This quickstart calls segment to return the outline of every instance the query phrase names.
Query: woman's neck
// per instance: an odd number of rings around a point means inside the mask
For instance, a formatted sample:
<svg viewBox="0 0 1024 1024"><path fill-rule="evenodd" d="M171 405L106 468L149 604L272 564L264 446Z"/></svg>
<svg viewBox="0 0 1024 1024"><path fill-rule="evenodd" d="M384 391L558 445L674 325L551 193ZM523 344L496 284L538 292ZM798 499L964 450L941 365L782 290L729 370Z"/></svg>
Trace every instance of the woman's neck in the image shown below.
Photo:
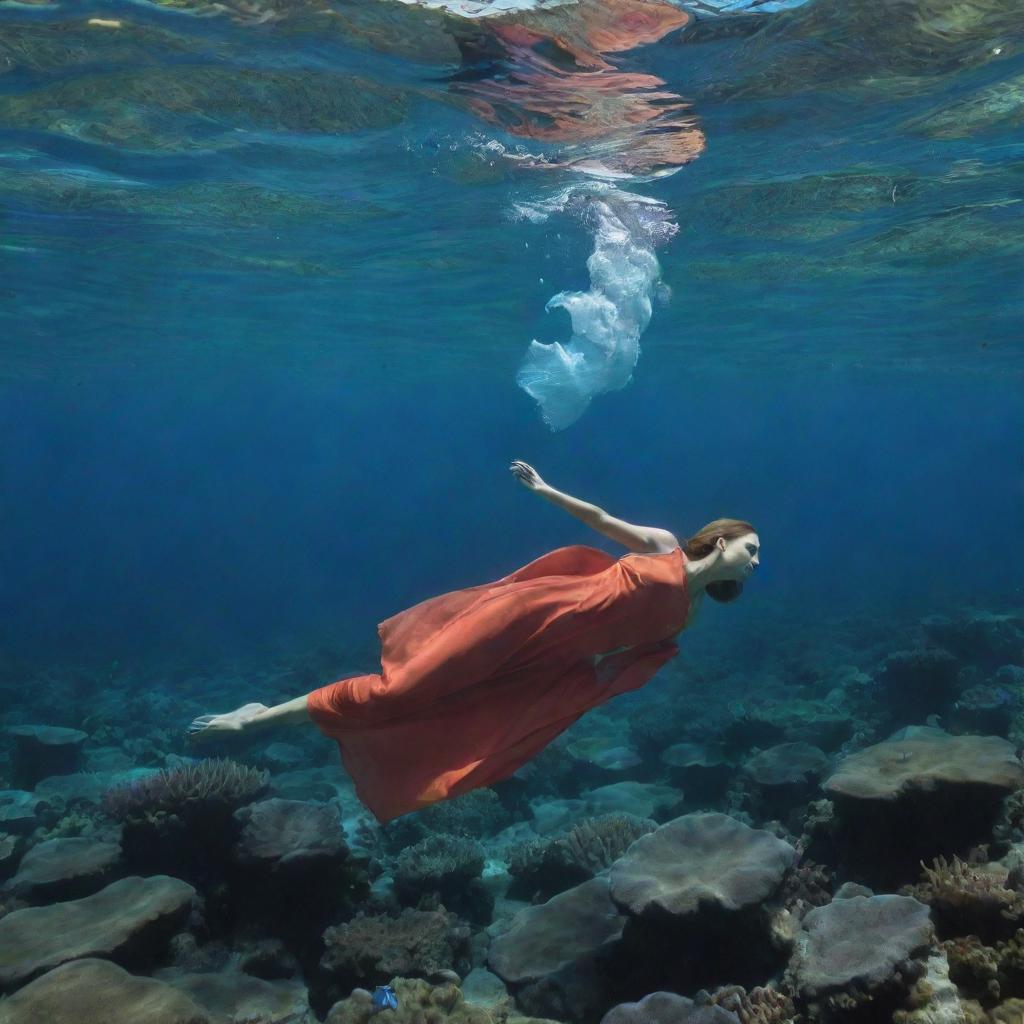
<svg viewBox="0 0 1024 1024"><path fill-rule="evenodd" d="M695 601L703 595L708 585L723 578L717 571L718 567L718 559L715 551L700 559L688 559L684 565L687 581L687 588L691 601Z"/></svg>

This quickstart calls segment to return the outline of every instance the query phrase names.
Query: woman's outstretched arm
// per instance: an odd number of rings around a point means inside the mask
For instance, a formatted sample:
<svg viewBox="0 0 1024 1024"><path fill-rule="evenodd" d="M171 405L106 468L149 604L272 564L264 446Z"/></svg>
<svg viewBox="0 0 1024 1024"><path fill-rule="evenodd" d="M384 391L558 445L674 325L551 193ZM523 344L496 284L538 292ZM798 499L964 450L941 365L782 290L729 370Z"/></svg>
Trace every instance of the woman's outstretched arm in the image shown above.
<svg viewBox="0 0 1024 1024"><path fill-rule="evenodd" d="M673 550L679 542L670 531L660 528L635 525L611 516L600 507L573 497L552 487L543 481L531 465L515 459L510 466L510 470L523 485L582 521L593 529L628 548L632 551L649 553Z"/></svg>

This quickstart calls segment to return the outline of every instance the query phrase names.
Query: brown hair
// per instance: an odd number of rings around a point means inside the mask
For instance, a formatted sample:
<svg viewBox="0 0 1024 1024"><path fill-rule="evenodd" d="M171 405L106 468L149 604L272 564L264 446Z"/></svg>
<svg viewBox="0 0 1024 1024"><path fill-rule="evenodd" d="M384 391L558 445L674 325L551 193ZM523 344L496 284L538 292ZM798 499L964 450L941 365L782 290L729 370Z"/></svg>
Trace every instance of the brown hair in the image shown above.
<svg viewBox="0 0 1024 1024"><path fill-rule="evenodd" d="M723 518L708 523L699 530L682 545L685 556L691 560L703 558L712 552L718 538L734 540L749 533L756 532L751 524L742 520ZM712 599L724 603L732 601L739 597L742 590L742 582L734 580L724 580L709 583L706 588L706 592Z"/></svg>

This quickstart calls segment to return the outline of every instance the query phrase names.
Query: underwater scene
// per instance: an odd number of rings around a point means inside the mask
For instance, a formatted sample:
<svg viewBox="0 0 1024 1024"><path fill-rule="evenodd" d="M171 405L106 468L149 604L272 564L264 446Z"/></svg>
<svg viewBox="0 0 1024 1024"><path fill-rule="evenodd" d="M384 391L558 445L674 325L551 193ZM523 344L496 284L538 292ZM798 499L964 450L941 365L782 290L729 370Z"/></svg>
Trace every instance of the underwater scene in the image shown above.
<svg viewBox="0 0 1024 1024"><path fill-rule="evenodd" d="M1024 1024L1024 4L1013 0L0 0L0 1024Z"/></svg>

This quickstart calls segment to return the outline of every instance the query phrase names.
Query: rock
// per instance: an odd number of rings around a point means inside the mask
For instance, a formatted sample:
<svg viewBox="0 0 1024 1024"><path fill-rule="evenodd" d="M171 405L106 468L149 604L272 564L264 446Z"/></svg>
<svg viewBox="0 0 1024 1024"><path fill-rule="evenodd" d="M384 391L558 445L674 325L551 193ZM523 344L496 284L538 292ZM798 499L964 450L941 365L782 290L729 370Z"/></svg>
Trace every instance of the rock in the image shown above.
<svg viewBox="0 0 1024 1024"><path fill-rule="evenodd" d="M601 967L620 938L625 920L609 899L607 878L593 879L553 897L543 904L526 908L515 917L510 928L492 941L488 955L488 967L516 992L516 1005L529 1014L563 1020L586 1019L605 1007L609 998L607 990L608 974Z"/></svg>
<svg viewBox="0 0 1024 1024"><path fill-rule="evenodd" d="M956 695L960 662L947 651L935 647L894 652L888 655L877 680L884 693L883 704L899 723L922 721L930 713L942 713Z"/></svg>
<svg viewBox="0 0 1024 1024"><path fill-rule="evenodd" d="M919 728L905 734L905 738L887 740L848 756L822 786L834 804L833 836L843 872L852 879L879 888L908 883L916 878L920 862L967 852L972 845L989 838L1004 796L1024 783L1024 772L1013 745L1000 737L950 736L940 730Z"/></svg>
<svg viewBox="0 0 1024 1024"><path fill-rule="evenodd" d="M304 941L304 936L321 934L332 922L349 915L354 906L369 892L364 860L350 856L336 805L272 798L236 809L233 820L240 834L230 856L239 869L232 873L231 892L239 920L256 922L294 947Z"/></svg>
<svg viewBox="0 0 1024 1024"><path fill-rule="evenodd" d="M18 873L12 880L9 887L17 895L34 903L77 899L95 892L110 882L120 865L120 848L117 844L84 838L54 838L33 847L22 860Z"/></svg>
<svg viewBox="0 0 1024 1024"><path fill-rule="evenodd" d="M22 855L25 842L23 837L0 831L0 881L10 878L17 870Z"/></svg>
<svg viewBox="0 0 1024 1024"><path fill-rule="evenodd" d="M661 991L652 993L637 1002L623 1003L609 1010L599 1024L739 1024L739 1018L733 1013L717 1005L696 1005L693 1000L674 993Z"/></svg>
<svg viewBox="0 0 1024 1024"><path fill-rule="evenodd" d="M462 983L461 988L466 1001L480 1006L495 1007L504 1007L510 1002L507 988L500 978L495 974L483 967L473 967Z"/></svg>
<svg viewBox="0 0 1024 1024"><path fill-rule="evenodd" d="M262 1024L316 1024L316 1019L309 1005L306 988L301 982L292 980L267 981L235 971L185 974L173 980L171 984L208 1012L215 1020L257 1020Z"/></svg>
<svg viewBox="0 0 1024 1024"><path fill-rule="evenodd" d="M27 790L33 789L37 782L49 776L69 774L80 769L84 762L82 746L89 738L87 734L79 730L53 726L35 725L18 725L7 728L8 734L14 737L15 745L12 760L12 780L17 787Z"/></svg>
<svg viewBox="0 0 1024 1024"><path fill-rule="evenodd" d="M272 772L282 772L299 769L307 765L309 758L301 748L293 744L281 742L273 742L263 749L259 755L260 763Z"/></svg>
<svg viewBox="0 0 1024 1024"><path fill-rule="evenodd" d="M164 983L148 978L135 977L108 960L87 958L63 964L49 971L0 1003L0 1023L5 1024L114 1024L216 1024L203 1009L182 992Z"/></svg>
<svg viewBox="0 0 1024 1024"><path fill-rule="evenodd" d="M43 780L36 786L35 793L45 798L56 806L68 807L79 803L100 806L104 795L111 787L140 781L159 774L159 770L151 768L131 768L126 770L114 770L90 772L81 772L50 777Z"/></svg>
<svg viewBox="0 0 1024 1024"><path fill-rule="evenodd" d="M803 1000L815 1003L825 1014L841 1004L840 996L857 1001L872 1000L875 1019L882 1019L883 1007L904 999L914 981L924 973L925 961L934 940L934 931L926 906L909 897L891 895L841 899L805 914L790 967L796 990Z"/></svg>
<svg viewBox="0 0 1024 1024"><path fill-rule="evenodd" d="M134 763L129 755L124 752L120 747L105 746L91 749L85 752L85 761L84 770L89 773L102 772L115 772L128 771L135 767Z"/></svg>
<svg viewBox="0 0 1024 1024"><path fill-rule="evenodd" d="M132 876L113 883L96 894L77 900L44 907L33 907L15 911L0 919L0 990L11 991L49 969L70 960L100 956L131 966L145 961L161 950L188 915L195 893L191 885L167 876L144 878Z"/></svg>
<svg viewBox="0 0 1024 1024"><path fill-rule="evenodd" d="M15 835L27 835L42 824L39 816L50 807L45 800L34 794L23 790L0 790L0 829Z"/></svg>
<svg viewBox="0 0 1024 1024"><path fill-rule="evenodd" d="M237 809L233 815L242 830L232 855L239 864L278 871L301 867L316 870L326 862L345 858L349 852L335 805L276 798L271 798Z"/></svg>

